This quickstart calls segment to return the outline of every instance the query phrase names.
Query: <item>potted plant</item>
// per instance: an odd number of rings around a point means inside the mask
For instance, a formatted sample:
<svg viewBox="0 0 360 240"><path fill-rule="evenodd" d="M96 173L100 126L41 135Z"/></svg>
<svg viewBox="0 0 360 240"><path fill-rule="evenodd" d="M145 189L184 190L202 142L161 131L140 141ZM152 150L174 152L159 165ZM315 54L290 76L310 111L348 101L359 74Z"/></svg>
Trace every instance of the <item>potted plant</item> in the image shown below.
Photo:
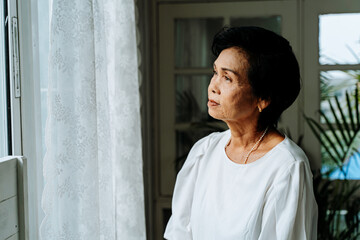
<svg viewBox="0 0 360 240"><path fill-rule="evenodd" d="M351 180L349 174L350 166L352 161L358 160L360 143L360 115L358 90L356 86L354 94L350 96L347 91L345 94L345 107L341 106L339 99L336 95L332 99L328 99L330 110L327 114L320 110L320 115L323 120L324 124L319 123L313 119L305 116L306 121L309 126L316 137L321 144L323 155L328 164L328 168L314 173L314 191L319 209L318 234L318 239L330 240L334 239L338 240L345 239L343 240L360 239L360 184L356 181ZM342 180L334 180L334 178L339 178Z"/></svg>

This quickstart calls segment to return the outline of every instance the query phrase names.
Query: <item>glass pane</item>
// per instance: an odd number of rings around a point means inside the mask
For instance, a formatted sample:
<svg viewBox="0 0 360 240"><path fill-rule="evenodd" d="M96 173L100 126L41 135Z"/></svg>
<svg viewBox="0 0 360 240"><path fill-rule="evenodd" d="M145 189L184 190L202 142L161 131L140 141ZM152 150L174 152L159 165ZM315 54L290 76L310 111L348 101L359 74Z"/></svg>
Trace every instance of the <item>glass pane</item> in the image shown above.
<svg viewBox="0 0 360 240"><path fill-rule="evenodd" d="M360 179L360 136L356 136L353 130L353 126L360 120L357 111L355 94L356 86L359 86L358 80L360 76L360 70L353 70L339 71L324 71L320 73L321 87L321 110L326 116L331 126L328 125L324 118L321 118L321 122L326 131L321 136L325 144L321 147L322 161L322 173L329 173L329 179ZM343 163L342 169L335 163L338 161ZM348 93L349 102L346 97L346 92ZM348 152L356 149L359 151Z"/></svg>
<svg viewBox="0 0 360 240"><path fill-rule="evenodd" d="M346 104L345 94L346 90L349 94L352 94L360 77L360 70L353 70L345 71L336 70L332 71L322 71L320 74L320 80L321 86L320 84L321 94L321 104L320 109L328 116L330 121L334 123L334 119L331 113L329 104L329 100L335 105L334 97L336 96L341 104Z"/></svg>
<svg viewBox="0 0 360 240"><path fill-rule="evenodd" d="M176 122L197 122L211 120L208 114L207 104L208 100L207 91L209 83L211 79L211 75L176 75Z"/></svg>
<svg viewBox="0 0 360 240"><path fill-rule="evenodd" d="M333 179L343 179L360 180L360 152L354 152L351 156L344 160L342 168L338 167L335 162L330 156L325 148L322 145L321 150L322 160L322 164L321 173L328 173L328 178ZM328 138L329 136L332 141L336 142L335 137L329 129L327 132ZM360 151L360 143L358 138L357 138L353 147ZM338 151L341 153L341 146L336 146ZM336 153L330 149L332 155L336 157ZM341 135L340 131L336 131L339 137Z"/></svg>
<svg viewBox="0 0 360 240"><path fill-rule="evenodd" d="M6 56L6 43L5 38L6 40L5 19L6 14L5 12L4 1L0 1L0 157L4 156L9 155L9 147L8 140L9 136L8 129L8 113L7 115L8 108L7 93L8 95L7 88L7 70L6 72L7 67L6 63L7 61Z"/></svg>
<svg viewBox="0 0 360 240"><path fill-rule="evenodd" d="M46 152L45 137L45 129L47 117L47 92L48 92L47 88L41 88L40 91L41 97L40 102L41 100L41 128L42 146L42 157L44 157Z"/></svg>
<svg viewBox="0 0 360 240"><path fill-rule="evenodd" d="M327 14L319 16L319 60L320 64L328 64L332 65L339 64L360 64L360 13L348 13L344 14Z"/></svg>
<svg viewBox="0 0 360 240"><path fill-rule="evenodd" d="M41 31L38 31L39 45L38 50L39 48L39 66L40 84L41 118L41 132L42 152L44 158L46 150L45 141L45 129L47 114L47 103L48 81L48 72L49 44L49 1L43 0L38 0L38 29L41 29Z"/></svg>
<svg viewBox="0 0 360 240"><path fill-rule="evenodd" d="M246 26L255 26L264 28L272 31L280 35L281 35L281 16L272 16L268 17L264 17L244 18L245 17L237 18L231 18L230 22L231 26L235 27Z"/></svg>
<svg viewBox="0 0 360 240"><path fill-rule="evenodd" d="M213 37L221 28L223 25L223 18L207 18L205 19L175 19L175 67L179 68L190 67L207 67L211 68L213 63L215 59L212 55L211 48Z"/></svg>

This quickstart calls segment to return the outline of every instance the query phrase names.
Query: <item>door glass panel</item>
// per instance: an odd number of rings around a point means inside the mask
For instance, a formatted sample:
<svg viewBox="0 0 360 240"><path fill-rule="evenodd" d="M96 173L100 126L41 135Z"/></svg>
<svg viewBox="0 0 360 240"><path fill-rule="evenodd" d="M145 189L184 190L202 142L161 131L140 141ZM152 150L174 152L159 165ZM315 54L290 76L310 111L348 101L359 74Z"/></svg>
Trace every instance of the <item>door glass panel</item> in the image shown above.
<svg viewBox="0 0 360 240"><path fill-rule="evenodd" d="M335 104L334 97L336 96L341 104L346 104L346 99L345 94L347 91L349 95L352 95L357 84L358 80L360 77L360 70L348 70L346 71L334 70L332 71L324 71L320 72L320 79L321 85L320 83L321 97L321 104L320 108L328 117L329 115L329 120L333 123L335 123L334 119L331 117L331 113L329 103L329 99L333 105ZM324 121L321 123L325 123Z"/></svg>
<svg viewBox="0 0 360 240"><path fill-rule="evenodd" d="M360 13L348 13L344 14L325 14L319 16L319 63L323 65L326 64L332 65L341 64L360 64Z"/></svg>
<svg viewBox="0 0 360 240"><path fill-rule="evenodd" d="M7 71L7 59L6 55L7 51L6 52L7 47L6 41L6 37L5 18L6 14L5 10L4 1L0 1L0 158L9 154L9 145L8 140L9 136L8 127L8 93L7 88L8 90Z"/></svg>
<svg viewBox="0 0 360 240"><path fill-rule="evenodd" d="M176 75L176 123L185 122L197 122L210 120L207 109L208 96L207 91L209 83L211 79L211 75Z"/></svg>
<svg viewBox="0 0 360 240"><path fill-rule="evenodd" d="M353 145L354 148L358 149L358 151L353 151L353 154L346 159L343 163L342 168L338 167L335 162L329 154L327 150L322 145L321 150L322 164L321 173L328 173L328 178L333 179L343 179L360 180L360 155L359 151L360 147L360 139L356 138ZM331 130L327 130L326 133L331 140L335 142L335 136ZM335 133L339 136L341 136L341 132L336 130L335 129ZM334 151L330 150L333 156L337 157L336 156ZM325 134L322 134L323 139ZM339 147L338 150L341 151Z"/></svg>
<svg viewBox="0 0 360 240"><path fill-rule="evenodd" d="M332 71L322 71L320 74L321 86L320 84L321 94L321 104L320 109L326 116L332 127L329 127L324 118L321 118L321 122L325 129L327 129L324 134L321 135L328 150L323 146L321 147L322 163L322 172L327 172L331 170L328 178L335 179L342 179L346 178L351 179L360 179L360 153L355 151L352 154L344 155L349 148L360 151L360 139L358 135L353 138L352 123L356 123L358 119L356 114L357 110L354 94L357 86L359 86L358 81L360 74L360 70L348 70L344 71L336 70ZM329 149L332 156L344 163L343 168L338 167L333 159L328 152ZM346 144L347 139L351 139L348 137L351 136L352 141ZM339 107L338 107L334 97L338 98ZM349 97L349 103L346 97L346 91ZM334 145L330 144L331 141ZM332 107L331 110L330 103Z"/></svg>
<svg viewBox="0 0 360 240"><path fill-rule="evenodd" d="M175 68L182 68L207 67L211 68L213 63L215 59L212 55L211 50L212 40L214 35L220 30L223 25L223 18L206 18L204 19L175 19Z"/></svg>
<svg viewBox="0 0 360 240"><path fill-rule="evenodd" d="M322 134L323 137L327 137L333 143L332 150L332 155L344 163L342 168L338 167L323 145L321 149L322 159L322 172L331 171L329 178L334 179L341 179L345 178L352 179L360 179L360 155L357 151L348 156L342 156L342 150L348 148L345 140L347 131L345 125L351 124L351 117L353 122L357 122L356 113L356 105L354 99L354 91L360 80L360 70L355 65L353 70L335 70L341 68L340 65L349 65L360 64L360 30L358 27L360 24L360 13L344 13L339 14L329 14L319 15L319 63L322 65L334 65L334 70L330 71L320 71L320 78L321 102L320 108L325 114L330 122L334 125L332 130L328 125L323 117L320 121L326 129L326 134ZM360 141L356 136L351 142L351 149L360 150ZM350 103L349 105L346 99L346 91L349 95ZM340 107L338 108L334 97L337 97ZM336 124L336 118L339 118L340 125ZM330 102L334 108L334 113L330 107ZM348 124L344 124L343 117Z"/></svg>
<svg viewBox="0 0 360 240"><path fill-rule="evenodd" d="M243 18L245 17L237 18L231 18L230 22L231 26L235 27L248 26L255 26L264 28L272 31L280 35L281 35L281 16L272 16L268 17L261 17Z"/></svg>

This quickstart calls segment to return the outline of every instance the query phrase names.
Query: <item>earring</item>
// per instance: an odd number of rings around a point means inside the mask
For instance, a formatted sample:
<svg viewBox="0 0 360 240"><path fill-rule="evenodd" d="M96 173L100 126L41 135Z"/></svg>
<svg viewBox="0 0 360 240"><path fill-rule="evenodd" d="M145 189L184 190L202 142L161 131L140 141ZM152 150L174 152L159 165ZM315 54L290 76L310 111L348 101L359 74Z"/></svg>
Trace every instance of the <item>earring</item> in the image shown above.
<svg viewBox="0 0 360 240"><path fill-rule="evenodd" d="M258 105L258 109L261 114L262 110Z"/></svg>

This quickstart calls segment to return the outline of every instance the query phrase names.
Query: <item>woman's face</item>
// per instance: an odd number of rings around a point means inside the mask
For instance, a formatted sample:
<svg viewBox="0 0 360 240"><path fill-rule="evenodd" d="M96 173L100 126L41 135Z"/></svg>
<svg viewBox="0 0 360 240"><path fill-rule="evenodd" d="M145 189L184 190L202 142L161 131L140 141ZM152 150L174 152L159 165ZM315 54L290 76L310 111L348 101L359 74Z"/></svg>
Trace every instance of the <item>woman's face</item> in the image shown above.
<svg viewBox="0 0 360 240"><path fill-rule="evenodd" d="M229 48L222 51L214 63L214 74L208 88L208 109L209 115L216 119L222 120L226 122L233 121L241 121L248 120L257 122L259 114L257 106L259 100L253 95L252 90L247 77L247 71L249 64L245 54L240 48Z"/></svg>

